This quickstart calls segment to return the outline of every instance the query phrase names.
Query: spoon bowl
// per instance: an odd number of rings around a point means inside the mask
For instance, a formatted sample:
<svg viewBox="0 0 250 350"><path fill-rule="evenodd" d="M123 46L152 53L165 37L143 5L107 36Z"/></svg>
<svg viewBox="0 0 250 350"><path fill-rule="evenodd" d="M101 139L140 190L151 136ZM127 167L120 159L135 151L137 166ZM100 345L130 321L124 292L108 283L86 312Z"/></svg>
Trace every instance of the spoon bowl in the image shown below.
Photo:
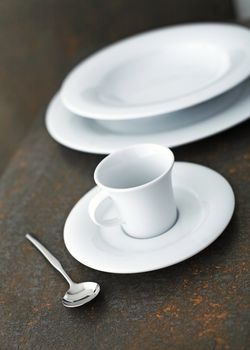
<svg viewBox="0 0 250 350"><path fill-rule="evenodd" d="M99 293L100 291L100 287L98 283L94 282L82 282L84 283L73 284L65 294L62 300L63 305L66 307L72 307L70 308L81 306L95 298Z"/></svg>

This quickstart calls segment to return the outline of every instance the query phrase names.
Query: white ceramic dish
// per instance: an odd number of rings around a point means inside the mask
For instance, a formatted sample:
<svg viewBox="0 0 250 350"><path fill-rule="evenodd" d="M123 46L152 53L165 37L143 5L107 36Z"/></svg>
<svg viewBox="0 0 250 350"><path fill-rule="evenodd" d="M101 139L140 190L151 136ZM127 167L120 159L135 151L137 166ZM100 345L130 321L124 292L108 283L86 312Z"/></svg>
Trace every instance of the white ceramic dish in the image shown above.
<svg viewBox="0 0 250 350"><path fill-rule="evenodd" d="M64 229L64 239L66 247L72 256L83 264L97 270L115 273L139 273L163 268L180 262L196 254L207 247L222 233L229 222L234 210L234 194L229 184L221 175L206 167L190 163L176 162L173 169L173 187L179 214L176 224L167 232L156 237L145 239L136 239L125 234L119 227L101 228L93 223L89 217L88 212L89 201L99 191L96 187L87 193L73 208L66 221ZM110 206L107 210L107 218L114 215ZM209 182L209 187L205 185Z"/></svg>
<svg viewBox="0 0 250 350"><path fill-rule="evenodd" d="M226 93L214 99L194 107L165 116L151 118L139 119L132 121L119 121L97 122L93 120L77 116L73 114L64 107L58 95L53 98L48 108L46 115L46 126L51 136L57 141L63 145L76 150L92 153L107 154L130 145L138 143L156 143L170 147L174 147L207 137L229 128L249 118L250 114L250 78L247 81Z"/></svg>
<svg viewBox="0 0 250 350"><path fill-rule="evenodd" d="M160 29L137 35L125 40L123 40L100 51L78 65L66 78L62 85L61 94L62 100L66 107L74 113L86 117L109 120L144 118L171 112L192 106L212 98L228 90L243 81L250 73L250 30L236 25L209 23L211 24L189 24Z"/></svg>

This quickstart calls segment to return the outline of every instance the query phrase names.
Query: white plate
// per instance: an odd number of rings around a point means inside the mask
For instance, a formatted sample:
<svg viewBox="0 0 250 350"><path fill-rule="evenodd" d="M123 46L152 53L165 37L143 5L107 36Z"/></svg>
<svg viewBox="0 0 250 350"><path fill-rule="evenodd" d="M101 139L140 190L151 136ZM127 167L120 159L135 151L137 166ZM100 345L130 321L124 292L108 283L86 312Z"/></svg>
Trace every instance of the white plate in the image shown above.
<svg viewBox="0 0 250 350"><path fill-rule="evenodd" d="M139 273L163 268L180 262L198 253L212 243L223 231L228 224L234 211L234 194L229 184L221 175L206 167L190 163L176 162L173 169L173 187L179 213L177 223L166 233L150 239L135 239L125 234L119 227L101 228L95 225L90 219L88 213L88 205L91 198L100 190L96 187L87 193L73 208L66 221L64 229L64 239L66 247L72 256L83 264L97 270L115 273ZM107 209L107 215L113 216L112 207Z"/></svg>
<svg viewBox="0 0 250 350"><path fill-rule="evenodd" d="M250 78L247 81L226 93L212 100L188 109L165 116L127 121L108 121L105 129L104 122L100 123L90 119L80 117L73 114L64 107L60 100L59 95L55 96L49 105L46 116L46 126L51 136L57 141L65 146L73 149L92 153L107 154L136 143L156 143L171 147L177 146L201 139L217 133L229 128L247 119L250 115ZM115 132L107 128L118 129L125 128L124 132Z"/></svg>
<svg viewBox="0 0 250 350"><path fill-rule="evenodd" d="M68 75L63 83L61 93L62 100L67 108L78 115L98 119L130 119L157 115L175 111L192 106L212 98L230 89L248 77L250 73L250 31L246 28L235 25L211 24L190 24L155 30L126 39L100 51L81 63Z"/></svg>

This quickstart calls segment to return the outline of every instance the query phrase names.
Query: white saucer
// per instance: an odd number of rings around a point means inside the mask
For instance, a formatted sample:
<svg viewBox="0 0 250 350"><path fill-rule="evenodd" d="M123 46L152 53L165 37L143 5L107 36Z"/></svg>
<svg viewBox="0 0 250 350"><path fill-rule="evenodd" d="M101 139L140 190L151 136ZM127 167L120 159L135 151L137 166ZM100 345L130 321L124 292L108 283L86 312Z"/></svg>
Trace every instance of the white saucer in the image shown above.
<svg viewBox="0 0 250 350"><path fill-rule="evenodd" d="M198 104L221 94L240 83L250 75L250 31L246 28L235 25L209 23L211 24L194 24L182 25L150 31L119 42L107 48L100 51L78 65L66 78L63 83L61 93L62 100L66 107L74 113L90 118L112 120L141 118L154 116L175 111Z"/></svg>
<svg viewBox="0 0 250 350"><path fill-rule="evenodd" d="M173 184L179 215L177 222L169 231L156 237L148 239L136 239L128 236L119 227L101 228L95 225L90 219L88 213L88 205L91 198L100 190L96 187L87 193L73 208L66 221L64 229L64 239L66 247L72 256L83 264L97 270L115 273L139 273L163 268L180 262L198 253L212 243L223 231L228 224L234 211L234 195L231 187L227 181L216 172L206 167L190 163L176 162L173 169ZM112 208L107 208L107 217L113 215Z"/></svg>
<svg viewBox="0 0 250 350"><path fill-rule="evenodd" d="M46 115L46 125L50 134L55 140L63 145L76 150L92 153L107 154L136 143L156 143L170 147L182 145L215 134L231 127L249 118L250 114L250 79L226 93L214 99L194 107L170 114L157 117L127 121L109 121L105 123L104 121L97 122L93 120L77 116L73 114L64 107L58 95L53 98L48 108Z"/></svg>

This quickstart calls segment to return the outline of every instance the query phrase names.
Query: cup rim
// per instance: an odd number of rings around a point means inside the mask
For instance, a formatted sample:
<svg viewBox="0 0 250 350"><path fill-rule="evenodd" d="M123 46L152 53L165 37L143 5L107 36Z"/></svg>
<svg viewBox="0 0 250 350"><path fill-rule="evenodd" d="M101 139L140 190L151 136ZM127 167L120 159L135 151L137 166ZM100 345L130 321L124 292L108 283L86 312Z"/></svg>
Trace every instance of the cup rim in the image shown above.
<svg viewBox="0 0 250 350"><path fill-rule="evenodd" d="M148 143L145 143L141 144L135 144L121 149L111 153L102 160L97 166L94 172L94 181L96 182L97 186L105 190L115 192L129 192L139 190L141 190L157 182L168 173L170 172L173 167L175 159L174 155L171 149L166 146L160 145L161 144ZM122 188L113 187L104 185L98 178L98 174L100 170L105 164L108 160L114 156L121 154L125 151L137 148L141 148L142 147L156 147L162 150L163 151L165 151L170 155L171 159L171 165L164 171L158 176L152 180L145 183L141 185L135 186L134 187Z"/></svg>

